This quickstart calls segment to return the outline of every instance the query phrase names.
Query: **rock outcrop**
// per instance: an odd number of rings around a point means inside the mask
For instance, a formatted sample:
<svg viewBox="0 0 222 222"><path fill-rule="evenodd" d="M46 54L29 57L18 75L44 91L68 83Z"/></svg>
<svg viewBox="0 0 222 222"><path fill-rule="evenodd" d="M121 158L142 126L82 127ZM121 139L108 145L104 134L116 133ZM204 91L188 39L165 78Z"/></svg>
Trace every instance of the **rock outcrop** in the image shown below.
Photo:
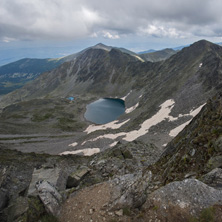
<svg viewBox="0 0 222 222"><path fill-rule="evenodd" d="M45 207L48 212L49 213L56 216L60 214L59 213L60 206L62 202L62 198L61 194L57 191L55 187L50 184L49 182L45 181L39 181L38 183L37 181L36 187L38 194L39 197L43 203Z"/></svg>
<svg viewBox="0 0 222 222"><path fill-rule="evenodd" d="M159 218L164 218L170 221L175 221L175 218L182 216L183 221L188 221L191 216L198 216L203 209L208 208L217 204L222 204L222 191L211 187L195 179L187 179L183 181L173 182L157 190L149 195L146 204L143 205L144 209L150 209L154 207ZM174 212L174 220L172 220L172 215L170 215L170 212Z"/></svg>

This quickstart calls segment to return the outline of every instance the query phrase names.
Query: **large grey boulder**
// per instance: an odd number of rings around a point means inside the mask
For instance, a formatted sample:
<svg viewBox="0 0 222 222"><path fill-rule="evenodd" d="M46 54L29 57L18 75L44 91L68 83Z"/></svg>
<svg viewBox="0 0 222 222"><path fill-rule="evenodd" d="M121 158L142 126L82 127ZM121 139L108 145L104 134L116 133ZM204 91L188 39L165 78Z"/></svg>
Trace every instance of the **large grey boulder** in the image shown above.
<svg viewBox="0 0 222 222"><path fill-rule="evenodd" d="M60 206L62 202L62 197L60 193L56 190L56 188L47 181L40 181L36 183L36 188L39 196L47 211L52 214L56 216L59 214Z"/></svg>
<svg viewBox="0 0 222 222"><path fill-rule="evenodd" d="M161 216L170 220L173 218L169 218L173 211L174 216L174 220L178 215L183 215L183 217L188 216L187 218L192 215L196 216L205 208L207 208L216 204L222 205L222 191L211 187L198 180L194 179L185 179L187 180L177 182L173 182L155 191L149 195L146 202L143 207L148 210L154 207L156 211L156 215Z"/></svg>
<svg viewBox="0 0 222 222"><path fill-rule="evenodd" d="M67 173L63 170L57 167L53 168L46 168L34 169L31 182L29 186L28 192L28 196L37 196L36 187L35 187L37 182L42 180L46 180L47 181L54 186L60 191L65 190L66 186L67 177Z"/></svg>
<svg viewBox="0 0 222 222"><path fill-rule="evenodd" d="M110 181L112 189L111 192L110 208L113 209L121 209L125 207L132 208L137 208L141 206L146 200L146 191L148 187L151 180L152 174L153 173L149 172L144 176L143 177L142 172L139 172L135 174L128 174L118 177L111 181Z"/></svg>

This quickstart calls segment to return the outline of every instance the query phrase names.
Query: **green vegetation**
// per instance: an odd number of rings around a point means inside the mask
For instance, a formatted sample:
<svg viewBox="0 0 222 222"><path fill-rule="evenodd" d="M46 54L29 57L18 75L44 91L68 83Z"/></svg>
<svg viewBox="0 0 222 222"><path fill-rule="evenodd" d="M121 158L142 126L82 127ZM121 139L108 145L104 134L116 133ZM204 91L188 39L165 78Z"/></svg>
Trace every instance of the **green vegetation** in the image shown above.
<svg viewBox="0 0 222 222"><path fill-rule="evenodd" d="M40 220L42 222L59 222L58 218L52 215L45 215L41 217Z"/></svg>
<svg viewBox="0 0 222 222"><path fill-rule="evenodd" d="M131 216L131 209L128 207L124 207L123 210L123 215L130 216Z"/></svg>
<svg viewBox="0 0 222 222"><path fill-rule="evenodd" d="M199 217L192 217L190 220L190 222L214 222L215 220L215 211L214 207L208 207L210 208L206 208L202 210Z"/></svg>

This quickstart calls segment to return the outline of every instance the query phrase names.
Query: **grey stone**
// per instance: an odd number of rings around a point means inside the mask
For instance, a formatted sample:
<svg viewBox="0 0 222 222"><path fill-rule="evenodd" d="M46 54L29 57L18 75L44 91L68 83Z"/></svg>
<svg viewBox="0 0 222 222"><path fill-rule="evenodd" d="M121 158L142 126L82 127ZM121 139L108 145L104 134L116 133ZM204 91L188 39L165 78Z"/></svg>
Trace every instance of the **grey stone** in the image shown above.
<svg viewBox="0 0 222 222"><path fill-rule="evenodd" d="M37 182L41 180L45 180L49 182L56 187L59 191L65 190L66 186L67 175L66 172L61 169L56 167L57 168L46 168L34 169L31 182L29 186L28 192L28 196L36 196L37 194L35 186Z"/></svg>
<svg viewBox="0 0 222 222"><path fill-rule="evenodd" d="M69 188L75 187L79 185L79 184L90 171L90 169L86 167L83 167L81 168L70 175L68 177L66 187Z"/></svg>
<svg viewBox="0 0 222 222"><path fill-rule="evenodd" d="M222 169L218 168L215 168L215 169L203 176L202 177L201 179L202 181L210 186L214 187L218 189L222 189Z"/></svg>
<svg viewBox="0 0 222 222"><path fill-rule="evenodd" d="M57 191L55 187L51 185L48 181L39 181L38 183L37 181L36 188L38 192L38 195L43 203L47 211L52 214L56 216L59 214L60 206L62 202L62 197L58 191Z"/></svg>
<svg viewBox="0 0 222 222"><path fill-rule="evenodd" d="M14 221L18 218L25 214L28 210L29 206L28 202L28 198L24 197L18 197L17 199L13 201L14 202L10 204L9 210L9 214L8 221Z"/></svg>
<svg viewBox="0 0 222 222"><path fill-rule="evenodd" d="M218 168L222 167L222 156L214 156L216 157L211 157L208 162L207 165L207 167L211 169Z"/></svg>
<svg viewBox="0 0 222 222"><path fill-rule="evenodd" d="M111 209L121 209L125 207L133 208L137 208L141 206L145 202L146 198L146 190L148 186L150 181L151 181L152 173L149 171L146 175L142 176L142 172L138 172L137 174L127 174L116 178L112 181L110 182L112 187L111 198L110 205Z"/></svg>
<svg viewBox="0 0 222 222"><path fill-rule="evenodd" d="M7 206L8 202L9 198L8 200L8 195L6 190L4 190L0 189L0 212L2 210Z"/></svg>
<svg viewBox="0 0 222 222"><path fill-rule="evenodd" d="M183 214L187 213L189 214L196 215L201 212L202 209L207 208L216 204L222 204L222 191L211 187L198 180L194 179L187 179L177 182L173 182L155 191L149 195L146 203L143 207L147 209L155 205L158 210L157 214L164 215L170 212L169 208L174 209L180 209Z"/></svg>

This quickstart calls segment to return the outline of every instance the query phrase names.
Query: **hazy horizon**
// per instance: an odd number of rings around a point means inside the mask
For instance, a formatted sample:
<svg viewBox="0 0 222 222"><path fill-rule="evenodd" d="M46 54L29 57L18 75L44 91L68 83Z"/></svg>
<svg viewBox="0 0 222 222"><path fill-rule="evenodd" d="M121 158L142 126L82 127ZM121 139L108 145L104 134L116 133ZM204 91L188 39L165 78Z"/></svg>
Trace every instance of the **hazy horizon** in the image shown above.
<svg viewBox="0 0 222 222"><path fill-rule="evenodd" d="M25 57L40 58L54 58L72 54L101 42L106 45L125 48L135 52L145 51L151 49L159 50L165 48L172 48L191 44L201 39L205 39L215 43L222 42L222 16L221 12L222 4L221 0L208 0L204 1L198 0L194 1L190 0L185 1L171 0L166 1L162 0L150 1L152 0L139 0L135 1L119 0L108 1L96 0L66 0L62 1L56 0L47 1L41 0L1 0L0 5L0 64L18 60Z"/></svg>

